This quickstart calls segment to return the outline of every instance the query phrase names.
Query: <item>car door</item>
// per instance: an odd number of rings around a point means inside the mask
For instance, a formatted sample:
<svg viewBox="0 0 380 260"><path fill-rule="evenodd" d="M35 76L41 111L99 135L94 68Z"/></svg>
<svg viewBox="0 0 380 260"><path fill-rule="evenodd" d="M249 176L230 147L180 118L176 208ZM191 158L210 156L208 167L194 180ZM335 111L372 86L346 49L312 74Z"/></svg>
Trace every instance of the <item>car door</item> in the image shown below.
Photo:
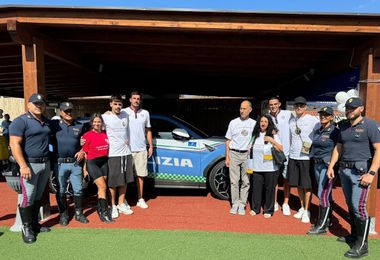
<svg viewBox="0 0 380 260"><path fill-rule="evenodd" d="M200 170L200 164L201 152L199 141L195 139L185 140L177 140L173 138L172 131L177 128L182 128L186 130L183 125L180 124L169 118L162 117L151 119L153 138L154 149L153 156L148 161L148 167L149 175L156 179L156 186L165 186L187 184L191 186L196 185L201 180L202 174Z"/></svg>

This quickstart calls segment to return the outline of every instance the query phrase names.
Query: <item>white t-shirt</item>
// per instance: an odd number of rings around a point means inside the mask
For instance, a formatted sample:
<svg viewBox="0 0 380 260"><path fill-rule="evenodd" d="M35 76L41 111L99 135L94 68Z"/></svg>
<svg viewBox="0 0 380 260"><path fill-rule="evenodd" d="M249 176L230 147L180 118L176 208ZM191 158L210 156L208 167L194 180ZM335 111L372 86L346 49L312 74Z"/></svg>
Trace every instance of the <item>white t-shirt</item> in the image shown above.
<svg viewBox="0 0 380 260"><path fill-rule="evenodd" d="M273 115L269 114L271 117L275 125L278 130L278 134L280 138L283 149L284 154L288 157L289 155L290 143L290 139L289 122L290 120L293 116L292 112L288 110L280 110L280 111L275 118Z"/></svg>
<svg viewBox="0 0 380 260"><path fill-rule="evenodd" d="M128 116L125 111L121 111L120 115L116 115L112 113L107 115L108 114L103 114L102 117L104 121L109 142L109 157L114 157L123 156L131 154L131 151L127 141L129 142L128 120Z"/></svg>
<svg viewBox="0 0 380 260"><path fill-rule="evenodd" d="M320 121L315 117L307 114L302 117L297 119L296 117L292 117L289 124L291 137L291 143L290 147L289 158L297 160L310 160L310 155L302 153L302 141L311 144L313 136L314 129L316 125ZM299 134L296 133L296 128L297 124L302 133Z"/></svg>
<svg viewBox="0 0 380 260"><path fill-rule="evenodd" d="M268 172L277 171L279 168L275 162L273 160L271 149L273 146L269 141L266 145L264 141L265 133L260 133L259 137L255 139L252 152L253 158L253 171L256 172ZM278 134L274 135L274 139L276 142L281 144L281 140Z"/></svg>
<svg viewBox="0 0 380 260"><path fill-rule="evenodd" d="M243 120L242 121L240 117L237 118L232 120L229 124L227 132L225 136L227 139L231 140L229 147L230 149L243 150L248 150L248 146L252 136L252 133L256 123L256 121L250 118Z"/></svg>
<svg viewBox="0 0 380 260"><path fill-rule="evenodd" d="M146 150L146 128L151 128L150 120L150 116L148 111L143 109L139 109L135 114L134 110L130 107L121 110L124 111L128 114L129 118L130 140L131 140L130 144L132 153L133 152L138 152Z"/></svg>

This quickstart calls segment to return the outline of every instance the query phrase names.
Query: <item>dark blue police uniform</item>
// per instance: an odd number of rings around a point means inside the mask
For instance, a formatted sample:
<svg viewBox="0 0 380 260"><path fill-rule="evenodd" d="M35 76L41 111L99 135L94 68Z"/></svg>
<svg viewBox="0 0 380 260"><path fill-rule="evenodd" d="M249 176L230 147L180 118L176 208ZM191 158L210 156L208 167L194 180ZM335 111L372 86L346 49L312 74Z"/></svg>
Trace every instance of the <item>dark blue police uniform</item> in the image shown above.
<svg viewBox="0 0 380 260"><path fill-rule="evenodd" d="M333 180L330 180L326 174L331 157L339 135L339 130L332 124L322 129L322 125L319 123L316 127L313 134L311 151L310 155L313 159L314 163L314 171L318 187L319 209L319 213L317 222L307 234L310 235L317 235L326 233L331 221L332 213L332 194ZM334 113L332 107L323 107L318 113L324 113L328 115L333 115Z"/></svg>

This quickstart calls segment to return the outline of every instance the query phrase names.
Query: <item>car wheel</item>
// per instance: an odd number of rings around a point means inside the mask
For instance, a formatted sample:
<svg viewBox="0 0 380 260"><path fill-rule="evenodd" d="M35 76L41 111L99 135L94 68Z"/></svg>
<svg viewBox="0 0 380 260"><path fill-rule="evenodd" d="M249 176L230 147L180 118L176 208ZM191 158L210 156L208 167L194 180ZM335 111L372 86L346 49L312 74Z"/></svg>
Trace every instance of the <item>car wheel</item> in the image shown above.
<svg viewBox="0 0 380 260"><path fill-rule="evenodd" d="M225 165L225 161L224 160L219 162L211 169L208 180L210 188L214 196L220 199L224 200L228 200L230 196L229 192L230 188L230 183L228 173L228 169Z"/></svg>
<svg viewBox="0 0 380 260"><path fill-rule="evenodd" d="M52 171L49 180L49 184L50 192L54 194L56 194L58 189L58 183L55 175ZM73 196L73 191L72 186L70 180L67 181L66 191L65 193L70 196Z"/></svg>
<svg viewBox="0 0 380 260"><path fill-rule="evenodd" d="M58 189L57 182L55 175L52 170L50 176L48 183L50 190L51 193L56 194Z"/></svg>

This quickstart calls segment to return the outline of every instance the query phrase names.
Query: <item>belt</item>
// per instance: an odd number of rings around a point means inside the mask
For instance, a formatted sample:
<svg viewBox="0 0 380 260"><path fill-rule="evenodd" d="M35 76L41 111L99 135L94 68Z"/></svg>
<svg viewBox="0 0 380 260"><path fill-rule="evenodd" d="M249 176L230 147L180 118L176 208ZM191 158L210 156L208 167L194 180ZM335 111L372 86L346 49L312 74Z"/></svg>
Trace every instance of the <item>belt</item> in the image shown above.
<svg viewBox="0 0 380 260"><path fill-rule="evenodd" d="M58 158L57 161L59 163L73 163L77 161L75 160L77 159L68 157L66 158Z"/></svg>
<svg viewBox="0 0 380 260"><path fill-rule="evenodd" d="M30 163L44 163L49 161L49 157L41 157L39 158L27 158L27 161Z"/></svg>
<svg viewBox="0 0 380 260"><path fill-rule="evenodd" d="M249 152L247 150L243 150L231 149L230 147L230 150L236 152L240 153L244 153Z"/></svg>
<svg viewBox="0 0 380 260"><path fill-rule="evenodd" d="M320 164L324 163L323 159L317 158L312 159L314 160L314 163L319 164Z"/></svg>
<svg viewBox="0 0 380 260"><path fill-rule="evenodd" d="M340 167L345 168L351 168L349 169L355 168L355 162L351 161L340 161L339 164Z"/></svg>

